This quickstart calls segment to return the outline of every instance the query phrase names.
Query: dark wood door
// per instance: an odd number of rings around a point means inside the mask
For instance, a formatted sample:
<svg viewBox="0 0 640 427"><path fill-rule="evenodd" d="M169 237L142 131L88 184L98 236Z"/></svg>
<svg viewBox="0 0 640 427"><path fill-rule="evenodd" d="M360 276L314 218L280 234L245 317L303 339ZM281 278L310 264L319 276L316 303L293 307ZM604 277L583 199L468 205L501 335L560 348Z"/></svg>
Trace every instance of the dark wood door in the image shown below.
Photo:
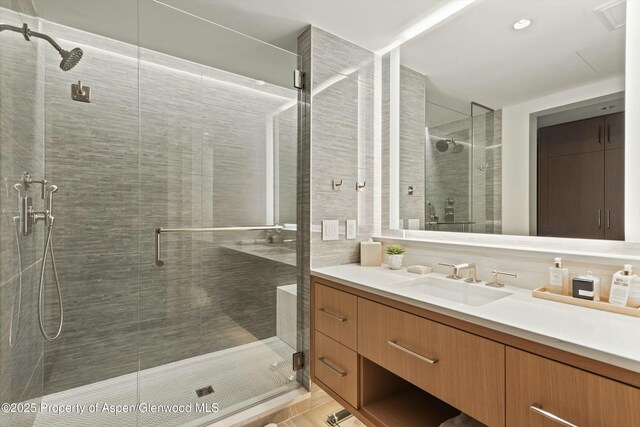
<svg viewBox="0 0 640 427"><path fill-rule="evenodd" d="M605 122L603 117L597 117L548 127L546 129L548 136L548 156L569 155L602 150L604 144L605 130Z"/></svg>
<svg viewBox="0 0 640 427"><path fill-rule="evenodd" d="M604 219L604 170L603 151L549 157L548 162L547 217L547 236L579 238L602 239L604 235L603 223Z"/></svg>
<svg viewBox="0 0 640 427"><path fill-rule="evenodd" d="M605 129L606 133L605 138L605 149L610 150L615 149L624 148L624 131L625 119L624 112L621 112L605 116Z"/></svg>
<svg viewBox="0 0 640 427"><path fill-rule="evenodd" d="M624 112L542 128L538 131L538 236L548 236L620 240L624 240Z"/></svg>
<svg viewBox="0 0 640 427"><path fill-rule="evenodd" d="M625 219L624 212L625 203L624 196L624 190L625 183L624 176L625 164L624 148L605 150L605 201L604 205L605 209L605 239L614 240L624 240L625 235L624 220Z"/></svg>

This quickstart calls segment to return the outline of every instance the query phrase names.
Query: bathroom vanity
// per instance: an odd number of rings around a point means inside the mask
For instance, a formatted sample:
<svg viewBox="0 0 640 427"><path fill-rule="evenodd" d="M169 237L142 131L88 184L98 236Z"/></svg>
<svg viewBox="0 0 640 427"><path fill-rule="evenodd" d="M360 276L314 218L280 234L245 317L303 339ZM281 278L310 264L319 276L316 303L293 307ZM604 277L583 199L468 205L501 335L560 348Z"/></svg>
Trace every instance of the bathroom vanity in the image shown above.
<svg viewBox="0 0 640 427"><path fill-rule="evenodd" d="M535 299L528 290L506 287L499 290L448 279L439 274L420 275L352 264L313 270L311 310L311 379L366 424L373 426L438 426L461 411L490 426L639 426L640 419L640 319Z"/></svg>

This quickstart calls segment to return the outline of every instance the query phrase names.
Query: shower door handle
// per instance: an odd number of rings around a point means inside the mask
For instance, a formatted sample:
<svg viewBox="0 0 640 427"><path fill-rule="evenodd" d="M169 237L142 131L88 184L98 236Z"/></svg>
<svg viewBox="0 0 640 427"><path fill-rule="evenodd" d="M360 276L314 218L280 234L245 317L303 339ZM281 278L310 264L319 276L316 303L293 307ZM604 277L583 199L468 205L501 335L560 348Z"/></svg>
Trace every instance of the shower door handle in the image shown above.
<svg viewBox="0 0 640 427"><path fill-rule="evenodd" d="M277 225L271 225L269 226L251 226L229 227L219 227L197 228L164 228L160 227L155 229L155 264L159 267L163 266L165 262L161 257L161 233L175 233L216 232L241 231L273 230L282 230L284 227Z"/></svg>

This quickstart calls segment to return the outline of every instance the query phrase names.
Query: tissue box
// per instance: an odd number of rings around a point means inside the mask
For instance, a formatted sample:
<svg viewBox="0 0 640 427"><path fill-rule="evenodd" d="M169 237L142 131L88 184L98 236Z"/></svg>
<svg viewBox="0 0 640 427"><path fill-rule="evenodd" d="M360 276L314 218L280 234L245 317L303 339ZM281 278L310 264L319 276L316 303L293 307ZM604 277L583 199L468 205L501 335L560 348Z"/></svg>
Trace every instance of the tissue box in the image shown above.
<svg viewBox="0 0 640 427"><path fill-rule="evenodd" d="M382 246L380 242L360 242L360 250L361 266L381 266L382 262Z"/></svg>

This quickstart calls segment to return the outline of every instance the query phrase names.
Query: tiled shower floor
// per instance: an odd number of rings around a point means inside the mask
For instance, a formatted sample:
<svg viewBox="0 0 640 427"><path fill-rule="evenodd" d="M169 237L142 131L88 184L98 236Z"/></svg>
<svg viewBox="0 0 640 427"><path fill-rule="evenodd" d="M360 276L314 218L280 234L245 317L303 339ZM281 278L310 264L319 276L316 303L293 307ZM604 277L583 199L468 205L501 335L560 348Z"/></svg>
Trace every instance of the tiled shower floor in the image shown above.
<svg viewBox="0 0 640 427"><path fill-rule="evenodd" d="M172 363L88 385L45 396L41 400L48 405L84 405L85 413L81 415L74 413L64 414L38 413L34 426L41 427L63 427L85 426L106 427L135 426L173 426L184 425L195 426L209 423L271 397L298 387L291 366L291 357L295 350L275 336L261 341ZM145 412L115 414L103 411L105 403L109 405L134 405L138 402L150 405L192 405L176 410L172 408L159 413ZM211 409L216 402L220 410L216 413L196 412L195 403L203 405L208 404ZM213 394L198 398L195 389L211 385L214 390ZM88 414L89 406L97 403L99 413Z"/></svg>

